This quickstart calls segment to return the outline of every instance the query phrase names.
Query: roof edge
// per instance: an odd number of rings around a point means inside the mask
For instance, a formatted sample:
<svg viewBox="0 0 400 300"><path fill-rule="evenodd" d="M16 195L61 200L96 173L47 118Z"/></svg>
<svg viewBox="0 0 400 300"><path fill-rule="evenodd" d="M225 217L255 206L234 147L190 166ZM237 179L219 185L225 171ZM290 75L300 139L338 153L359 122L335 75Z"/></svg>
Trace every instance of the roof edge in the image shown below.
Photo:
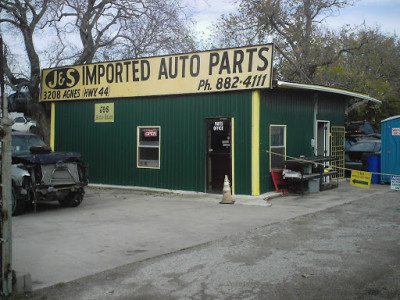
<svg viewBox="0 0 400 300"><path fill-rule="evenodd" d="M376 99L364 94L349 91L340 89L322 86L305 84L294 83L282 81L277 81L277 87L286 88L290 88L306 90L311 90L325 92L334 93L344 95L374 102L379 104L383 103L380 100Z"/></svg>
<svg viewBox="0 0 400 300"><path fill-rule="evenodd" d="M395 116L389 117L383 120L381 120L381 123L384 122L400 118L400 115Z"/></svg>

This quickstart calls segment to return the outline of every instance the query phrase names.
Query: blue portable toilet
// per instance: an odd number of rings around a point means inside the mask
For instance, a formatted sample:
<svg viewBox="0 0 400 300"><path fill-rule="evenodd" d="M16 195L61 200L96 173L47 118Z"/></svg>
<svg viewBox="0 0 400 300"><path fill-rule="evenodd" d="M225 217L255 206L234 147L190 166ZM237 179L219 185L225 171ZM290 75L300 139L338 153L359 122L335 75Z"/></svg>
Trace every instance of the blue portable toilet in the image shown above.
<svg viewBox="0 0 400 300"><path fill-rule="evenodd" d="M397 175L400 175L400 115L394 116L381 121L381 173ZM391 176L387 175L381 175L381 182L391 182Z"/></svg>

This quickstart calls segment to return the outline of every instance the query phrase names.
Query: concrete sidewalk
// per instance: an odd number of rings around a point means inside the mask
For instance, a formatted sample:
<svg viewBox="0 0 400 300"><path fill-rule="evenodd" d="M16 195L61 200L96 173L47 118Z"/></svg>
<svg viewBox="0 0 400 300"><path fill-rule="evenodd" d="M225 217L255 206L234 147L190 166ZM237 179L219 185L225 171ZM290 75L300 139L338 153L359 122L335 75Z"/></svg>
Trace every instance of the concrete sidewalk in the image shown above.
<svg viewBox="0 0 400 300"><path fill-rule="evenodd" d="M382 195L391 188L387 185L373 185L371 189L363 189L350 186L348 181L342 180L337 188L314 194L295 196L274 197L267 202L263 199L274 194L270 193L259 197L241 196L234 196L235 205L218 205L223 196L198 193L166 193L89 187L83 203L79 208L61 208L57 206L48 206L37 211L13 218L13 269L22 272L30 272L34 290L60 283L69 281L127 264L192 247L222 238L226 236L322 210L373 195Z"/></svg>

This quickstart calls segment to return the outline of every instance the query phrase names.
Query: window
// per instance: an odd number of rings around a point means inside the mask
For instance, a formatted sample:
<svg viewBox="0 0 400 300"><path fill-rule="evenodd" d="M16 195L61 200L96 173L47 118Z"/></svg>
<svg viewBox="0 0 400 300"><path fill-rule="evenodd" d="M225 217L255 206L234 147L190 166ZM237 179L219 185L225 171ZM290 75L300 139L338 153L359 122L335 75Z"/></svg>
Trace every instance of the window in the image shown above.
<svg viewBox="0 0 400 300"><path fill-rule="evenodd" d="M138 127L137 131L138 141L137 161L138 167L149 168L160 168L160 135L161 127Z"/></svg>
<svg viewBox="0 0 400 300"><path fill-rule="evenodd" d="M17 123L25 123L25 118L21 117L18 117L13 120Z"/></svg>
<svg viewBox="0 0 400 300"><path fill-rule="evenodd" d="M279 169L283 169L283 162L286 156L286 125L270 125L270 170Z"/></svg>

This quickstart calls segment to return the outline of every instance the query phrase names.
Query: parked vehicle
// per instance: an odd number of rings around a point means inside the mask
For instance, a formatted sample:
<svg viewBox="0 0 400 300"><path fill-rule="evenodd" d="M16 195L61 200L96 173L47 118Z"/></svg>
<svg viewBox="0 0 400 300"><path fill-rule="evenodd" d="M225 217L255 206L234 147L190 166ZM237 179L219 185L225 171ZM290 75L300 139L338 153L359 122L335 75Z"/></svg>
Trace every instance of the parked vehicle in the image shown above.
<svg viewBox="0 0 400 300"><path fill-rule="evenodd" d="M349 140L356 142L367 137L374 138L380 138L380 134L379 130L370 123L367 121L351 121L346 124L346 139Z"/></svg>
<svg viewBox="0 0 400 300"><path fill-rule="evenodd" d="M37 135L30 133L12 132L12 187L13 209L13 215L23 214L26 207L34 205L40 202L54 201L58 201L61 206L71 207L75 207L81 204L84 194L84 188L88 183L86 174L87 164L83 162L81 154L74 152L53 152Z"/></svg>
<svg viewBox="0 0 400 300"><path fill-rule="evenodd" d="M15 122L12 126L12 130L16 131L25 132L30 132L34 133L36 130L36 122L34 121L32 121L23 116L18 117L14 118L14 122Z"/></svg>
<svg viewBox="0 0 400 300"><path fill-rule="evenodd" d="M380 155L381 147L381 139L375 139L367 138L369 139L364 139L357 142L350 146L346 151L345 160L345 164L346 168L365 171L366 169L367 156L372 155Z"/></svg>
<svg viewBox="0 0 400 300"><path fill-rule="evenodd" d="M9 112L17 112L26 113L27 109L27 105L30 98L30 96L29 92L23 91L19 91L21 92L16 92L8 96L8 108Z"/></svg>

